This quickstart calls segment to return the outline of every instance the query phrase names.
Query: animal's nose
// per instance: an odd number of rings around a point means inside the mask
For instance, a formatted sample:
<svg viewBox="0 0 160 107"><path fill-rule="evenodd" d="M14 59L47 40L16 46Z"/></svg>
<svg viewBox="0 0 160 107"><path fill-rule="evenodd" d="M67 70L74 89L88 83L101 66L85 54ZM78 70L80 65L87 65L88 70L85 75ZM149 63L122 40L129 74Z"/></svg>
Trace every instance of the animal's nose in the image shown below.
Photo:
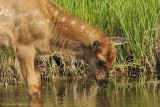
<svg viewBox="0 0 160 107"><path fill-rule="evenodd" d="M99 80L98 83L100 87L102 87L106 88L108 83L108 81L106 80Z"/></svg>

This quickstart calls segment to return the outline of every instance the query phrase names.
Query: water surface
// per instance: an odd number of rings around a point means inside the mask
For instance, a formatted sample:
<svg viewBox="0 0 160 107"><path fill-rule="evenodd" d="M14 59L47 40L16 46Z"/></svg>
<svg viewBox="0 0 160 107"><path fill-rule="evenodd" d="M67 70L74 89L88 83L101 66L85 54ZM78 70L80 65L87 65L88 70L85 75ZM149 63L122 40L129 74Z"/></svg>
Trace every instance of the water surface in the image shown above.
<svg viewBox="0 0 160 107"><path fill-rule="evenodd" d="M11 86L5 87L2 85L0 85L0 107L6 107L10 106L19 107L159 107L160 105L160 81L155 79L151 81L143 83L128 83L124 77L124 79L118 80L118 82L110 82L107 88L99 88L96 83L92 82L88 82L80 81L79 82L75 81L70 82L68 81L59 82L55 83L51 83L51 82L43 84L42 91L42 97L40 100L34 101L30 100L26 91L25 86Z"/></svg>

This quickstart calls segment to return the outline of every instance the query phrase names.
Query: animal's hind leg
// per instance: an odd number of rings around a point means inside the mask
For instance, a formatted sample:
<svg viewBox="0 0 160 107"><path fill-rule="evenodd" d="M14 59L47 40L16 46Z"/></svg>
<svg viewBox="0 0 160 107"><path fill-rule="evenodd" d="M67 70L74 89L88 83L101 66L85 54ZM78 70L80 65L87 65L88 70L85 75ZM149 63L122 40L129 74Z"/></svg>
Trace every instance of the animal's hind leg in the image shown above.
<svg viewBox="0 0 160 107"><path fill-rule="evenodd" d="M30 97L34 99L40 97L40 93L41 81L40 73L36 64L36 55L35 55L36 53L34 48L32 47L21 46L20 48L19 46L17 53L19 55L17 55L21 68L22 73L28 89L29 95L32 96Z"/></svg>

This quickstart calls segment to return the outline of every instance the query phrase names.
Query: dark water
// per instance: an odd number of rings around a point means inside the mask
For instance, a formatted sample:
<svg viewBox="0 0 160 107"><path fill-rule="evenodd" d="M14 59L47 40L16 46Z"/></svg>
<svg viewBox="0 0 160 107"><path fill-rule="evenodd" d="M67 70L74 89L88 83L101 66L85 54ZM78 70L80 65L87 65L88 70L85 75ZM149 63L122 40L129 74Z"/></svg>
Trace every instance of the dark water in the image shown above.
<svg viewBox="0 0 160 107"><path fill-rule="evenodd" d="M101 89L93 82L81 82L83 81L76 82L78 81L67 82L47 83L43 84L42 91L42 98L39 100L35 101L29 100L29 98L26 90L24 86L11 86L5 87L2 85L0 85L0 107L6 107L10 106L17 107L160 107L160 81L155 79L152 80L148 82L137 83L133 82L133 83L124 78L121 79L116 82L111 82L106 89Z"/></svg>

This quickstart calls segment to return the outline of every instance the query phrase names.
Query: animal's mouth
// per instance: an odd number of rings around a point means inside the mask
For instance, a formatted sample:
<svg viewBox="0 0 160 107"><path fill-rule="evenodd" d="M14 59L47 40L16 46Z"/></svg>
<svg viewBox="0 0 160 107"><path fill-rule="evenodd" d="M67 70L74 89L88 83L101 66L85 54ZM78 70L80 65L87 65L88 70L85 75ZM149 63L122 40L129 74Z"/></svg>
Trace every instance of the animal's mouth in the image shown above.
<svg viewBox="0 0 160 107"><path fill-rule="evenodd" d="M95 75L95 78L97 83L99 87L102 87L106 88L108 84L107 76L105 71L100 71L98 69Z"/></svg>

